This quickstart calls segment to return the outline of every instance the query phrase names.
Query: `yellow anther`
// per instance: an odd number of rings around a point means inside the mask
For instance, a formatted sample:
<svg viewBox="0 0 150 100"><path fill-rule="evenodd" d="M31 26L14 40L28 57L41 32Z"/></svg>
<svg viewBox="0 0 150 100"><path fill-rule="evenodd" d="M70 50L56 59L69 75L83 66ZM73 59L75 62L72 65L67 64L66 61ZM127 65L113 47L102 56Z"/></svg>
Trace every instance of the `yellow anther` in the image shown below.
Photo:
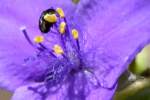
<svg viewBox="0 0 150 100"><path fill-rule="evenodd" d="M54 14L46 14L44 17L45 20L51 23L55 23L57 20L57 16Z"/></svg>
<svg viewBox="0 0 150 100"><path fill-rule="evenodd" d="M34 42L39 43L43 42L44 41L44 37L42 36L37 36L34 38Z"/></svg>
<svg viewBox="0 0 150 100"><path fill-rule="evenodd" d="M53 49L56 54L63 54L64 52L62 48L60 47L62 46L56 45L55 44Z"/></svg>
<svg viewBox="0 0 150 100"><path fill-rule="evenodd" d="M60 8L57 8L56 10L60 17L63 18L65 17L64 11Z"/></svg>
<svg viewBox="0 0 150 100"><path fill-rule="evenodd" d="M66 29L66 23L65 22L61 22L59 28L59 32L62 34L64 34Z"/></svg>
<svg viewBox="0 0 150 100"><path fill-rule="evenodd" d="M74 39L78 39L78 35L79 37L78 32L75 28L74 30L73 28L72 33Z"/></svg>

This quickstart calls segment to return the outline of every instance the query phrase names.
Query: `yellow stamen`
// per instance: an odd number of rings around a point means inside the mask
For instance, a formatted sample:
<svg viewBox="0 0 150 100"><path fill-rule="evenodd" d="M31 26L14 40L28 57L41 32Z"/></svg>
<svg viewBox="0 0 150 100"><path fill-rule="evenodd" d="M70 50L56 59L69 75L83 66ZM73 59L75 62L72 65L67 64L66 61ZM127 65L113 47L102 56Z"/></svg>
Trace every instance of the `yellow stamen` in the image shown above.
<svg viewBox="0 0 150 100"><path fill-rule="evenodd" d="M64 11L60 8L57 8L56 10L60 17L63 18L65 17Z"/></svg>
<svg viewBox="0 0 150 100"><path fill-rule="evenodd" d="M44 37L42 36L36 36L34 39L35 44L36 43L40 43L44 41Z"/></svg>
<svg viewBox="0 0 150 100"><path fill-rule="evenodd" d="M59 32L62 34L64 34L66 29L66 23L65 22L61 22L59 28Z"/></svg>
<svg viewBox="0 0 150 100"><path fill-rule="evenodd" d="M62 46L56 45L55 44L53 49L56 54L63 54L64 52L62 48L60 47Z"/></svg>
<svg viewBox="0 0 150 100"><path fill-rule="evenodd" d="M79 37L78 32L75 28L74 30L73 28L72 33L74 39L78 39L78 35Z"/></svg>
<svg viewBox="0 0 150 100"><path fill-rule="evenodd" d="M44 17L45 20L51 23L55 23L57 20L57 16L54 14L46 14Z"/></svg>

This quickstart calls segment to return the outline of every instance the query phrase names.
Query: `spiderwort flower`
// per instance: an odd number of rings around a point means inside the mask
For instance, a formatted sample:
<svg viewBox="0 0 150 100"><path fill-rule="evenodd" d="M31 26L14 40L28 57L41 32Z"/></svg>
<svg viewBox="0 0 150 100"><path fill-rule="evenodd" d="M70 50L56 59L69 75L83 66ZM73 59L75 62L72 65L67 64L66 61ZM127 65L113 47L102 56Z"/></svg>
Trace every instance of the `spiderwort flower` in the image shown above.
<svg viewBox="0 0 150 100"><path fill-rule="evenodd" d="M148 43L150 42L150 30L149 26L150 22L149 18L150 14L149 10L150 8L150 2L146 0L106 0L101 1L97 0L82 0L76 5L72 4L71 0L57 0L49 0L45 1L39 0L34 1L32 0L1 0L0 9L1 12L0 17L0 39L1 43L0 48L0 86L9 90L14 91L13 100L35 100L110 100L116 88L117 80L120 75L127 67L126 67L140 50ZM57 12L52 15L49 14L44 16L44 20L54 23L47 34L41 34L38 27L38 23L41 12L49 8L53 8ZM19 29L23 24L27 28L21 28L21 33Z"/></svg>

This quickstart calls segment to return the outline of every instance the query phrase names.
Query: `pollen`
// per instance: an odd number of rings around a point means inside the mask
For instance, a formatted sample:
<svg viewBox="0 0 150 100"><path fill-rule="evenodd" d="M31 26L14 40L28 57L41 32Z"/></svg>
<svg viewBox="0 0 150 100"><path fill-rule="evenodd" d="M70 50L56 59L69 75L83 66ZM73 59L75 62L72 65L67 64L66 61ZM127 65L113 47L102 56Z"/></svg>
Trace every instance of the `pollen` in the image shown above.
<svg viewBox="0 0 150 100"><path fill-rule="evenodd" d="M72 35L74 39L78 39L78 35L79 37L78 32L76 29L72 29Z"/></svg>
<svg viewBox="0 0 150 100"><path fill-rule="evenodd" d="M66 23L65 22L61 22L59 28L59 32L62 34L64 34L66 29Z"/></svg>
<svg viewBox="0 0 150 100"><path fill-rule="evenodd" d="M63 18L65 17L64 11L60 8L57 8L56 10L60 17Z"/></svg>
<svg viewBox="0 0 150 100"><path fill-rule="evenodd" d="M55 14L46 14L44 17L44 19L50 23L54 23L57 22L57 18Z"/></svg>
<svg viewBox="0 0 150 100"><path fill-rule="evenodd" d="M34 39L35 44L36 43L40 43L44 41L44 37L42 36L36 36Z"/></svg>
<svg viewBox="0 0 150 100"><path fill-rule="evenodd" d="M53 49L56 54L63 54L64 52L61 46L57 45L54 45Z"/></svg>

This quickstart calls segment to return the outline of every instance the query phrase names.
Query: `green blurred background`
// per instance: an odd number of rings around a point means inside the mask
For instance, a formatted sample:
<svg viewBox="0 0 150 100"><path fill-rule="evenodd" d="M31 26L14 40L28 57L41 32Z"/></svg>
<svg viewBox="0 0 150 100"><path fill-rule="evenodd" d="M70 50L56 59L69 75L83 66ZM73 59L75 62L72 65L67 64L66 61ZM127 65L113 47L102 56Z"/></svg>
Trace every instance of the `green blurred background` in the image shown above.
<svg viewBox="0 0 150 100"><path fill-rule="evenodd" d="M0 100L12 100L10 99L12 95L10 92L9 92L5 90L1 89L0 90Z"/></svg>
<svg viewBox="0 0 150 100"><path fill-rule="evenodd" d="M119 84L118 89L114 97L114 100L150 100L150 45L149 45L145 47L135 58L133 62L129 65L129 69L121 76L119 80Z"/></svg>

